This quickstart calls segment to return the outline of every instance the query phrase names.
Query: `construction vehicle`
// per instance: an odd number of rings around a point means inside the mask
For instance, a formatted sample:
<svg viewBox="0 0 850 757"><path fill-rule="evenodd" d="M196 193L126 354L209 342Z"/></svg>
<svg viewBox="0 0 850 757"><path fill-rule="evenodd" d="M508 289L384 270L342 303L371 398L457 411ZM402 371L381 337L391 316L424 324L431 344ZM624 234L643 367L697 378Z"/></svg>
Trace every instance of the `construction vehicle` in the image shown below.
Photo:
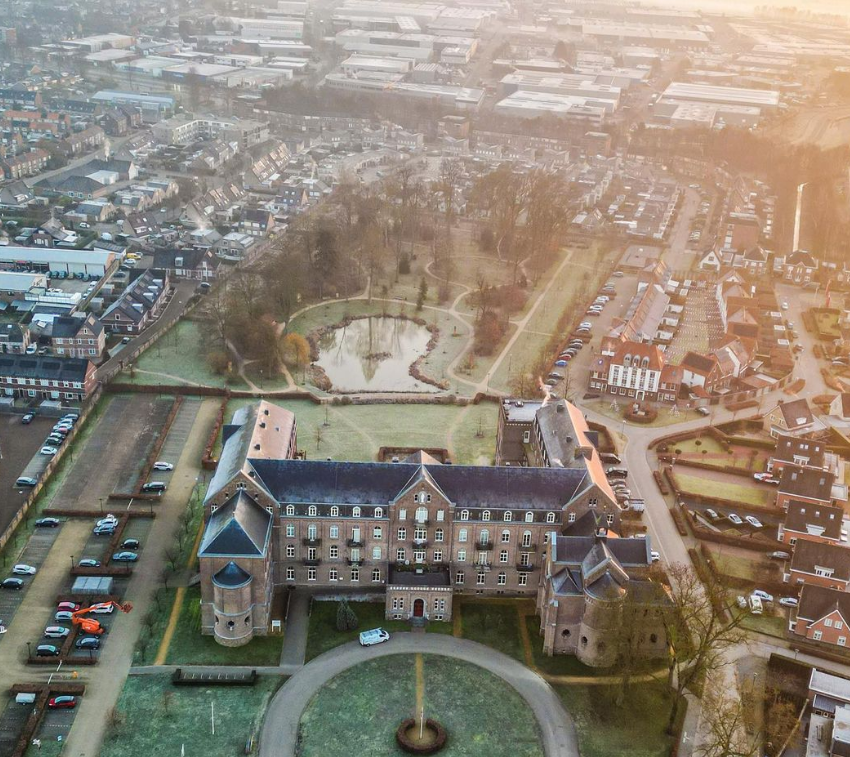
<svg viewBox="0 0 850 757"><path fill-rule="evenodd" d="M100 622L92 618L84 617L90 613L95 612L111 607L115 607L125 613L129 613L132 609L132 605L129 603L122 604L112 601L102 603L98 603L72 613L71 618L72 624L80 627L81 631L88 634L98 635L102 635L106 630Z"/></svg>

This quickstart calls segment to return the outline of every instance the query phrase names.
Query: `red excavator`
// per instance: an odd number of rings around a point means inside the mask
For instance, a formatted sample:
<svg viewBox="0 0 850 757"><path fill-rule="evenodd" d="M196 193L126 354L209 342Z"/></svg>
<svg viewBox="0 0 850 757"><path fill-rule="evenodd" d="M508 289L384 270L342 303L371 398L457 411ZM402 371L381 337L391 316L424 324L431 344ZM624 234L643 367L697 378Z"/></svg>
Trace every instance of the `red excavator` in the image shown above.
<svg viewBox="0 0 850 757"><path fill-rule="evenodd" d="M129 613L132 609L132 605L129 603L122 604L112 601L95 604L89 607L83 608L73 613L71 617L72 624L80 627L83 632L96 635L102 635L106 630L101 623L92 618L85 617L87 614L108 608L113 606L125 613Z"/></svg>

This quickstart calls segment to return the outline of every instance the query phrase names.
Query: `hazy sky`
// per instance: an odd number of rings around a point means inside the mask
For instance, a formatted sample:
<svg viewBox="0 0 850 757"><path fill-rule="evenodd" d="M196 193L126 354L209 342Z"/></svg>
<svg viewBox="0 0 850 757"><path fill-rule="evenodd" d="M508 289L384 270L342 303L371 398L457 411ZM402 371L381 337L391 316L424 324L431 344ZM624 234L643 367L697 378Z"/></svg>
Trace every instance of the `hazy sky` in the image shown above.
<svg viewBox="0 0 850 757"><path fill-rule="evenodd" d="M690 10L699 9L712 12L746 13L758 6L771 6L782 7L795 6L801 9L841 14L850 16L850 0L652 0L652 2L647 2L646 5L660 5L685 8Z"/></svg>

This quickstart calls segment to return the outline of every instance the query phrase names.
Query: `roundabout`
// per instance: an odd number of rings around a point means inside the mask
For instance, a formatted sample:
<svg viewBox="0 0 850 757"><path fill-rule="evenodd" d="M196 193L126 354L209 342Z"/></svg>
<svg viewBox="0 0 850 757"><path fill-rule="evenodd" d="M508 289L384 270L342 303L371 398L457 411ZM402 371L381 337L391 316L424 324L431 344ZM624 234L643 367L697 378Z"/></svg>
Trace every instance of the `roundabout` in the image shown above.
<svg viewBox="0 0 850 757"><path fill-rule="evenodd" d="M399 633L387 643L365 649L352 642L316 658L290 678L270 702L261 733L259 753L262 757L332 757L339 755L371 755L391 757L408 753L395 741L399 730L416 742L418 733L427 741L429 731L437 735L443 728L446 743L437 753L454 757L543 757L579 757L574 727L558 696L541 677L518 662L478 643L442 635Z"/></svg>

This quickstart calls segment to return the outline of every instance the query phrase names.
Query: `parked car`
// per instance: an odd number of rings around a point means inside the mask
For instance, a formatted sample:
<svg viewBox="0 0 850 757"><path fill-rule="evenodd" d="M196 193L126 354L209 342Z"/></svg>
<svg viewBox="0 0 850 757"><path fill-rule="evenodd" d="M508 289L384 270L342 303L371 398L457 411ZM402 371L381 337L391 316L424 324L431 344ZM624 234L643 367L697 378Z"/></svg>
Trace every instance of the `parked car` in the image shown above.
<svg viewBox="0 0 850 757"><path fill-rule="evenodd" d="M759 615L763 613L763 607L761 599L755 595L751 595L748 600L750 611L753 615Z"/></svg>
<svg viewBox="0 0 850 757"><path fill-rule="evenodd" d="M108 515L100 519L96 522L96 526L113 525L117 525L118 521L117 517L112 514L108 514Z"/></svg>
<svg viewBox="0 0 850 757"><path fill-rule="evenodd" d="M114 610L114 605L105 603L100 603L102 604L93 605L90 612L94 614L111 614Z"/></svg>
<svg viewBox="0 0 850 757"><path fill-rule="evenodd" d="M21 421L22 425L27 425L33 422L35 416L34 413L27 413L22 416Z"/></svg>
<svg viewBox="0 0 850 757"><path fill-rule="evenodd" d="M106 525L100 526L95 526L93 530L93 534L98 535L110 535L114 534L116 529L115 525L110 524Z"/></svg>
<svg viewBox="0 0 850 757"><path fill-rule="evenodd" d="M608 477L615 477L628 478L628 470L623 468L613 467L609 467L606 472Z"/></svg>
<svg viewBox="0 0 850 757"><path fill-rule="evenodd" d="M162 482L149 482L144 484L141 488L141 492L164 492L167 488L166 484Z"/></svg>
<svg viewBox="0 0 850 757"><path fill-rule="evenodd" d="M556 361L555 361L554 365L557 367L566 367L568 364L568 360L563 358ZM569 357L571 356L566 356Z"/></svg>
<svg viewBox="0 0 850 757"><path fill-rule="evenodd" d="M124 551L113 554L112 559L113 561L122 562L134 562L138 560L138 556L135 552L127 551Z"/></svg>
<svg viewBox="0 0 850 757"><path fill-rule="evenodd" d="M23 588L23 580L19 578L5 578L0 584L0 588L12 590L19 590Z"/></svg>
<svg viewBox="0 0 850 757"><path fill-rule="evenodd" d="M359 641L362 646L370 646L382 643L388 641L390 637L389 633L381 628L377 628L367 631L361 632L359 636Z"/></svg>
<svg viewBox="0 0 850 757"><path fill-rule="evenodd" d="M77 700L75 696L69 695L63 695L59 696L53 697L48 700L48 708L55 709L71 709L76 707Z"/></svg>
<svg viewBox="0 0 850 757"><path fill-rule="evenodd" d="M700 406L696 410L699 414L705 417L709 416L710 412L709 408L704 407Z"/></svg>
<svg viewBox="0 0 850 757"><path fill-rule="evenodd" d="M77 564L78 567L90 568L94 568L101 567L101 563L99 560L88 558L82 558Z"/></svg>
<svg viewBox="0 0 850 757"><path fill-rule="evenodd" d="M49 517L39 518L34 522L34 526L40 528L54 528L59 526L60 522L57 518Z"/></svg>
<svg viewBox="0 0 850 757"><path fill-rule="evenodd" d="M33 487L37 485L37 479L32 477L22 476L16 480L16 487Z"/></svg>
<svg viewBox="0 0 850 757"><path fill-rule="evenodd" d="M45 629L44 636L48 638L63 638L69 635L70 631L67 627L61 626L49 626Z"/></svg>
<svg viewBox="0 0 850 757"><path fill-rule="evenodd" d="M769 557L774 559L787 560L791 558L791 554L787 552L781 551L776 551L769 553Z"/></svg>
<svg viewBox="0 0 850 757"><path fill-rule="evenodd" d="M652 550L650 553L652 563L653 562L658 562L660 559L660 554L658 551Z"/></svg>
<svg viewBox="0 0 850 757"><path fill-rule="evenodd" d="M54 456L58 453L58 448L54 446L45 446L40 449L40 454L47 456Z"/></svg>
<svg viewBox="0 0 850 757"><path fill-rule="evenodd" d="M779 603L781 606L788 607L798 607L798 599L791 597L784 597L779 599Z"/></svg>
<svg viewBox="0 0 850 757"><path fill-rule="evenodd" d="M622 463L621 457L614 453L608 452L604 452L599 454L601 459L604 463L618 465Z"/></svg>
<svg viewBox="0 0 850 757"><path fill-rule="evenodd" d="M72 621L72 612L68 610L57 610L54 615L54 620L58 622L68 622Z"/></svg>
<svg viewBox="0 0 850 757"><path fill-rule="evenodd" d="M736 513L730 513L726 516L728 520L735 525L742 525L743 521Z"/></svg>
<svg viewBox="0 0 850 757"><path fill-rule="evenodd" d="M719 520L721 516L714 510L710 508L705 510L705 514L712 520L715 521Z"/></svg>
<svg viewBox="0 0 850 757"><path fill-rule="evenodd" d="M753 516L747 515L745 518L746 522L754 528L759 529L763 527L763 525L757 518Z"/></svg>
<svg viewBox="0 0 850 757"><path fill-rule="evenodd" d="M765 481L770 478L772 478L772 474L763 472L761 473L754 473L753 478L758 481Z"/></svg>
<svg viewBox="0 0 850 757"><path fill-rule="evenodd" d="M753 596L756 596L764 602L773 602L773 596L765 591L759 589L755 589L752 593Z"/></svg>
<svg viewBox="0 0 850 757"><path fill-rule="evenodd" d="M99 637L87 636L86 637L78 638L75 644L76 648L81 649L90 649L95 650L99 649L100 643Z"/></svg>
<svg viewBox="0 0 850 757"><path fill-rule="evenodd" d="M590 322L584 321L586 322L581 322L579 325L579 329L582 329L591 330L593 324Z"/></svg>
<svg viewBox="0 0 850 757"><path fill-rule="evenodd" d="M120 549L125 550L136 550L140 548L140 543L138 539L130 538L124 540L120 546Z"/></svg>
<svg viewBox="0 0 850 757"><path fill-rule="evenodd" d="M12 569L12 573L16 575L35 575L37 571L36 567L25 564L15 564Z"/></svg>
<svg viewBox="0 0 850 757"><path fill-rule="evenodd" d="M65 437L58 434L51 434L46 438L45 443L53 447L57 447L65 441Z"/></svg>
<svg viewBox="0 0 850 757"><path fill-rule="evenodd" d="M53 645L38 645L36 648L36 656L42 657L51 656L58 656L60 652L59 648Z"/></svg>
<svg viewBox="0 0 850 757"><path fill-rule="evenodd" d="M74 612L80 609L80 605L70 601L60 601L57 606L57 611L67 611Z"/></svg>
<svg viewBox="0 0 850 757"><path fill-rule="evenodd" d="M553 371L548 374L548 378L554 379L559 381L564 379L564 375L556 371Z"/></svg>
<svg viewBox="0 0 850 757"><path fill-rule="evenodd" d="M159 471L173 471L174 465L170 463L162 461L158 461L153 464L152 469Z"/></svg>
<svg viewBox="0 0 850 757"><path fill-rule="evenodd" d="M736 598L736 602L739 608L746 609L747 607L747 598L741 595Z"/></svg>

